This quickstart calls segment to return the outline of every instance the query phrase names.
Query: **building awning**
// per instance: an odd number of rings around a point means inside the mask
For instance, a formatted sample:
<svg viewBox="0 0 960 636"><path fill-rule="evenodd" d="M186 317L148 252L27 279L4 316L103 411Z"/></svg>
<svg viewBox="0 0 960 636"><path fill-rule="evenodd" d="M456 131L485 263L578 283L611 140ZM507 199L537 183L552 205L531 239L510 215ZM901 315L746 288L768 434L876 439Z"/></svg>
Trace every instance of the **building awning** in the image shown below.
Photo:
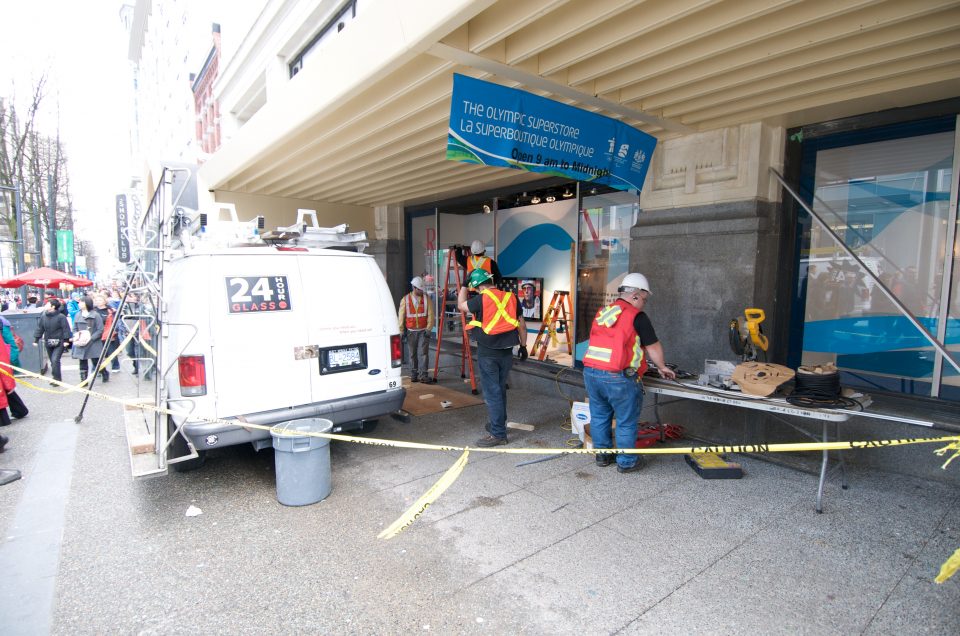
<svg viewBox="0 0 960 636"><path fill-rule="evenodd" d="M445 154L453 72L512 86L613 117L663 139L761 120L787 127L960 96L960 8L954 0L804 0L671 0L667 1L581 0L448 0L440 2L419 1L361 4L357 18L292 79L279 81L262 108L202 167L201 176L210 189L368 206L429 201L533 181L539 176L519 171L446 161Z"/></svg>

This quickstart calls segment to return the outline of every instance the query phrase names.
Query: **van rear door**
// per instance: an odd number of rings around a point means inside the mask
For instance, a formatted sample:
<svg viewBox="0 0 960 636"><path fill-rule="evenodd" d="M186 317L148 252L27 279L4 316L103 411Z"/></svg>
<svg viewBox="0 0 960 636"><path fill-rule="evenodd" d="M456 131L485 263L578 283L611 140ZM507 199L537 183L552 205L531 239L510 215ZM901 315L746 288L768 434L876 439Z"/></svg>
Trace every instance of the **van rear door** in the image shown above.
<svg viewBox="0 0 960 636"><path fill-rule="evenodd" d="M295 360L295 348L309 344L308 324L311 303L305 291L296 255L267 250L252 250L239 254L223 254L209 259L210 304L213 392L217 402L217 412L221 417L263 411L311 402L310 379L314 368L310 360Z"/></svg>
<svg viewBox="0 0 960 636"><path fill-rule="evenodd" d="M312 374L312 391L315 402L382 391L399 386L399 372L391 367L390 335L398 332L396 311L382 273L372 257L353 253L328 251L322 254L308 254L300 257L301 271L305 285L310 291L306 304L310 318L307 322L309 342L318 347L319 358Z"/></svg>

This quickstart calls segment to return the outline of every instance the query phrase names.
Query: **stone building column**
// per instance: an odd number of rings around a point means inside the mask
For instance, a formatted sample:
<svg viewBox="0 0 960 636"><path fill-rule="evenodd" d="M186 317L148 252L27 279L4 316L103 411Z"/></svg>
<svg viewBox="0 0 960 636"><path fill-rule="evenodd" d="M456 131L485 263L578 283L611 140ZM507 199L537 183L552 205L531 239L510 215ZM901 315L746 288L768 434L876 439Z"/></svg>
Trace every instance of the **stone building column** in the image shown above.
<svg viewBox="0 0 960 636"><path fill-rule="evenodd" d="M367 252L374 256L384 274L393 297L397 302L409 289L408 282L404 276L406 268L404 249L404 237L403 206L399 205L375 206L374 211L375 232L374 236L370 236L370 247Z"/></svg>
<svg viewBox="0 0 960 636"><path fill-rule="evenodd" d="M779 186L769 173L770 165L780 170L783 162L784 129L754 123L662 141L658 146L641 196L641 215L631 231L630 269L647 275L654 294L646 310L652 318L669 360L692 372L701 371L705 359L736 359L729 345L728 322L749 307L763 308L768 318L763 326L766 333L774 332L777 298L776 284L780 268L792 266L777 257L783 228Z"/></svg>

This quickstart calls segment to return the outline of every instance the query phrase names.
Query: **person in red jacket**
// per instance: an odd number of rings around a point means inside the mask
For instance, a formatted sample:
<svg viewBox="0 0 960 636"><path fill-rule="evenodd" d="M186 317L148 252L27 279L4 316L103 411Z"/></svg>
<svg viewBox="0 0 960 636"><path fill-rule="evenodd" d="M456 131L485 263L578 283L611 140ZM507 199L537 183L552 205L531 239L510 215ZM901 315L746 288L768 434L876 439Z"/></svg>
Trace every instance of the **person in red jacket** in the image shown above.
<svg viewBox="0 0 960 636"><path fill-rule="evenodd" d="M0 389L0 426L7 426L11 424L10 414L19 419L26 416L28 411L24 403L15 391L16 383L10 363L10 346L0 340ZM7 443L7 439L0 435L0 450ZM11 409L8 414L8 407Z"/></svg>
<svg viewBox="0 0 960 636"><path fill-rule="evenodd" d="M643 391L640 381L647 367L647 358L653 361L662 377L674 379L676 374L666 366L662 348L649 318L643 311L651 292L646 277L638 273L628 273L618 289L619 297L612 303L600 309L592 323L588 347L583 359L584 367L583 377L589 399L591 435L596 449L614 448L611 438L611 419L616 416L616 448L631 449L636 447L637 423L642 406ZM644 464L639 455L616 454L618 473L638 471ZM596 462L600 467L612 464L613 453L601 453L596 455Z"/></svg>

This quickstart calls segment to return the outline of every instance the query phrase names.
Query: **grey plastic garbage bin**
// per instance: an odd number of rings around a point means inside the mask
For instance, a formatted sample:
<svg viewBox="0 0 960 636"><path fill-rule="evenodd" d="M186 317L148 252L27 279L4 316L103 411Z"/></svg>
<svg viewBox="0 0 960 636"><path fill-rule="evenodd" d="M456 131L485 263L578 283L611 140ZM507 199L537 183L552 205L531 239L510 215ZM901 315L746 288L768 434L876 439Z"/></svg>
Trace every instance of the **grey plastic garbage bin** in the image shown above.
<svg viewBox="0 0 960 636"><path fill-rule="evenodd" d="M331 474L329 444L329 439L298 434L303 432L316 433L329 433L334 425L330 420L321 418L308 418L292 421L274 428L271 432L275 458L277 499L281 504L289 506L299 506L312 504L320 501L327 497L331 491Z"/></svg>

